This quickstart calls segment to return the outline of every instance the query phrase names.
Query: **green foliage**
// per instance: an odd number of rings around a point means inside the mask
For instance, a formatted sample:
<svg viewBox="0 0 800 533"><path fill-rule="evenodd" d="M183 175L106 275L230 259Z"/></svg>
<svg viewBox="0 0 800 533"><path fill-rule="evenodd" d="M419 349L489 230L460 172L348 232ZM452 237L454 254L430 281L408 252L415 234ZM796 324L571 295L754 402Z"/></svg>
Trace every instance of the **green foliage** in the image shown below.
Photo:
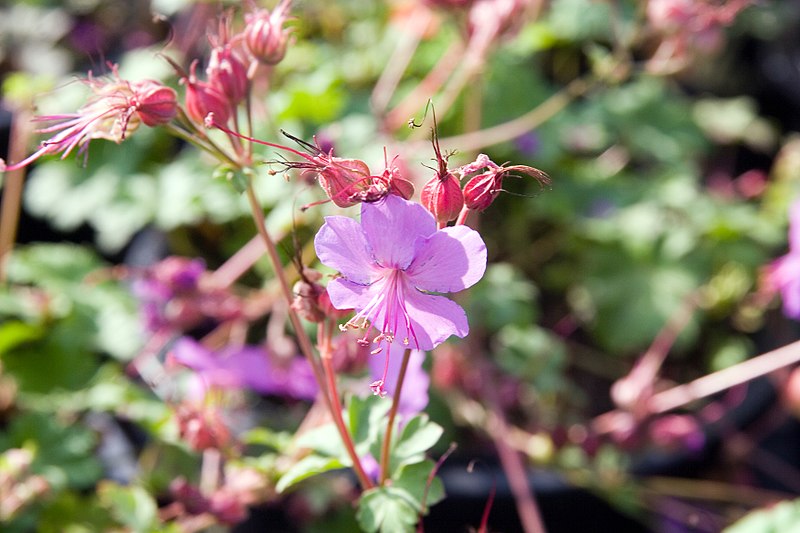
<svg viewBox="0 0 800 533"><path fill-rule="evenodd" d="M363 530L370 533L378 532L385 533L403 533L413 531L418 518L418 514L413 497L405 489L393 487L380 487L366 491L360 501L357 516L358 521Z"/></svg>
<svg viewBox="0 0 800 533"><path fill-rule="evenodd" d="M800 500L794 500L792 501L783 501L767 509L763 509L755 511L747 515L724 530L725 533L796 533L800 531Z"/></svg>

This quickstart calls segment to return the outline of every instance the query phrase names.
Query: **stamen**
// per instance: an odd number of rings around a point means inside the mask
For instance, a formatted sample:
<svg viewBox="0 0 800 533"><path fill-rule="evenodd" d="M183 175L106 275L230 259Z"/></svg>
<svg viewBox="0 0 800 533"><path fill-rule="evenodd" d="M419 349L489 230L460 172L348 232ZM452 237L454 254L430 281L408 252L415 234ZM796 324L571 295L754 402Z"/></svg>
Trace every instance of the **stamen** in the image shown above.
<svg viewBox="0 0 800 533"><path fill-rule="evenodd" d="M370 388L374 395L384 398L388 394L384 388L384 380L378 380L371 383Z"/></svg>

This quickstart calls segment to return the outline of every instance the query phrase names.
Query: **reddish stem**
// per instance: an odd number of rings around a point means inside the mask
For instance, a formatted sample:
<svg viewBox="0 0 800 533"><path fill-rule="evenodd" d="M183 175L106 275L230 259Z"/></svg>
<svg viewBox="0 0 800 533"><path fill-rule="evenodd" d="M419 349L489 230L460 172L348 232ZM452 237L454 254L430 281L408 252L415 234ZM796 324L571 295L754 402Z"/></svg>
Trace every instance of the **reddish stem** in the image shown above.
<svg viewBox="0 0 800 533"><path fill-rule="evenodd" d="M380 463L380 478L379 485L384 485L389 476L389 469L391 442L394 424L398 410L403 384L410 358L411 349L405 349L395 388L393 395L393 402L389 413L385 435L382 445Z"/></svg>

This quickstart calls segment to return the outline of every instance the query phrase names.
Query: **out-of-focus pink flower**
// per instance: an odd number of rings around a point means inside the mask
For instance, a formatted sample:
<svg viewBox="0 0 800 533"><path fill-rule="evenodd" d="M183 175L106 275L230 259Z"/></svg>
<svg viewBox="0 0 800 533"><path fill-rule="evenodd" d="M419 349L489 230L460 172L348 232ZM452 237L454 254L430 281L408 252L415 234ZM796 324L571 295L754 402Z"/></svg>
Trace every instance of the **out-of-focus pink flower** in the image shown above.
<svg viewBox="0 0 800 533"><path fill-rule="evenodd" d="M61 154L61 159L65 158L76 149L79 154L85 154L92 139L105 139L119 144L131 133L137 129L140 121L149 126L165 124L174 118L177 112L177 96L174 90L154 80L130 82L120 78L116 66L112 64L110 77L96 78L90 73L85 82L95 94L77 112L57 115L36 116L34 122L49 122L53 125L38 129L38 133L54 133L52 137L42 143L38 150L20 162L8 165L0 159L0 171L8 171L22 168L46 154Z"/></svg>
<svg viewBox="0 0 800 533"><path fill-rule="evenodd" d="M234 389L250 389L260 393L309 400L314 399L317 393L317 385L311 368L306 360L299 356L285 362L279 361L265 349L255 346L226 347L218 351L212 351L191 338L183 337L176 342L171 351L171 356L173 360L195 371L203 391L211 388Z"/></svg>
<svg viewBox="0 0 800 533"><path fill-rule="evenodd" d="M789 221L789 253L777 259L766 267L764 280L769 291L780 291L783 301L783 311L786 316L800 321L800 201L795 201L790 208Z"/></svg>
<svg viewBox="0 0 800 533"><path fill-rule="evenodd" d="M284 28L291 5L291 0L281 0L272 12L265 9L257 9L246 15L246 26L244 30L244 37L246 46L255 59L268 65L274 65L280 62L286 54L287 47L291 33L290 29Z"/></svg>

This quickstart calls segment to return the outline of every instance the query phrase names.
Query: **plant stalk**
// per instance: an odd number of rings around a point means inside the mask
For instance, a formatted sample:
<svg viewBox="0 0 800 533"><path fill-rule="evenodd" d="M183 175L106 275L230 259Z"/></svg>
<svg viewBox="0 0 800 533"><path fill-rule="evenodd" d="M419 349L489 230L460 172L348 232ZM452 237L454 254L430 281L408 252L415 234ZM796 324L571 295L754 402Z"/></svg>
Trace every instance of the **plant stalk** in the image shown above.
<svg viewBox="0 0 800 533"><path fill-rule="evenodd" d="M399 407L400 399L405 376L410 359L411 349L405 349L395 388L393 395L393 402L389 413L385 435L382 445L380 463L380 478L379 485L384 485L389 476L389 464L392 436L394 424Z"/></svg>

